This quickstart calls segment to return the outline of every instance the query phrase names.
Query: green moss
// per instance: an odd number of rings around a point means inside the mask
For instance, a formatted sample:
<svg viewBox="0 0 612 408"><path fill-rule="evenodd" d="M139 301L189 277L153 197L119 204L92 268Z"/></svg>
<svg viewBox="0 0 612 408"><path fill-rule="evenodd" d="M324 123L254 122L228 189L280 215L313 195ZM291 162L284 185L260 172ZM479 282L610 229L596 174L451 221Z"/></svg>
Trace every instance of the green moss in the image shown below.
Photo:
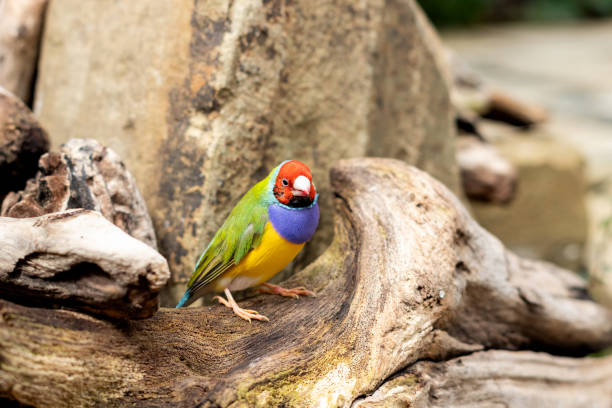
<svg viewBox="0 0 612 408"><path fill-rule="evenodd" d="M612 355L612 347L609 347L607 348L594 353L589 354L588 357L592 357L597 358L606 357Z"/></svg>
<svg viewBox="0 0 612 408"><path fill-rule="evenodd" d="M259 383L254 386L247 386L239 387L237 393L238 401L242 401L247 402L249 406L261 407L266 406L281 406L286 405L291 406L291 403L297 401L299 397L298 389L304 380L304 376L300 375L300 371L291 369L278 372L264 381Z"/></svg>
<svg viewBox="0 0 612 408"><path fill-rule="evenodd" d="M237 403L239 407L241 402L246 402L248 406L261 407L277 406L296 407L309 406L310 401L305 399L314 385L322 378L341 364L349 365L350 356L347 351L343 353L336 348L333 349L313 361L307 361L302 364L308 368L297 367L277 372L264 380L256 383L242 386L237 391Z"/></svg>
<svg viewBox="0 0 612 408"><path fill-rule="evenodd" d="M419 382L419 377L415 375L405 374L394 378L385 384L389 387L395 387L402 386L412 388L418 386Z"/></svg>

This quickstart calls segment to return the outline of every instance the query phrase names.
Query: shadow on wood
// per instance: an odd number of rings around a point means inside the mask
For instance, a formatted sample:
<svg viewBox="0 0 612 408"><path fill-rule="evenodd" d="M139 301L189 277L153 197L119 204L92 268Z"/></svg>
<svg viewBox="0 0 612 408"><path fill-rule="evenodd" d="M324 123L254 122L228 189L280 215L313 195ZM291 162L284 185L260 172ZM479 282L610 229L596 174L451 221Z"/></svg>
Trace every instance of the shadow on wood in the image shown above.
<svg viewBox="0 0 612 408"><path fill-rule="evenodd" d="M3 301L0 305L0 392L25 404L41 406L199 406L350 406L354 401L375 391L380 384L421 359L444 360L487 348L543 350L566 355L580 355L599 349L612 342L612 314L587 298L584 283L572 273L548 264L523 260L506 251L500 242L476 224L453 194L428 175L401 162L384 159L358 159L342 161L330 171L335 203L335 239L325 253L286 284L302 284L318 292L317 298L288 299L263 295L241 302L241 306L256 309L270 318L271 323L245 322L220 305L183 309L162 309L150 319L139 321L104 321L71 311L28 308Z"/></svg>

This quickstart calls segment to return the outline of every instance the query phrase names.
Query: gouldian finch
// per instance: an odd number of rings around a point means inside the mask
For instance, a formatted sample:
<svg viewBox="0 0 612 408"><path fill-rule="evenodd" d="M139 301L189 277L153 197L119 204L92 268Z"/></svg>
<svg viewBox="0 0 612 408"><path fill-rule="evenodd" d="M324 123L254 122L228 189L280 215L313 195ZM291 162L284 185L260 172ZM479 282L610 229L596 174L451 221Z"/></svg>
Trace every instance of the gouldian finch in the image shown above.
<svg viewBox="0 0 612 408"><path fill-rule="evenodd" d="M219 302L232 309L235 314L244 319L269 320L266 316L261 315L257 311L240 308L232 296L231 291L242 290L261 285L260 291L284 296L315 295L302 287L287 289L266 282L291 262L313 235L318 225L319 218L318 197L309 167L299 161L291 160L282 163L271 171L269 175L249 190L241 199L233 209L197 262L185 293L176 308L187 306L204 294L210 292L224 292L227 300L220 296L215 297Z"/></svg>

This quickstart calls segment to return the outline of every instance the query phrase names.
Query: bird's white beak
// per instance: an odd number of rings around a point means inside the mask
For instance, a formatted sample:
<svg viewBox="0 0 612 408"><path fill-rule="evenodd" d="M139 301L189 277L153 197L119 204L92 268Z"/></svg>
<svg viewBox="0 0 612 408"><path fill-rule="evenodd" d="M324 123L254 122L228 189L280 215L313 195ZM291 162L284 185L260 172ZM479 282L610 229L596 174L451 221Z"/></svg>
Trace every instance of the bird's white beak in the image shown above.
<svg viewBox="0 0 612 408"><path fill-rule="evenodd" d="M298 176L293 183L293 187L292 192L294 196L310 196L311 182L307 177L303 176Z"/></svg>

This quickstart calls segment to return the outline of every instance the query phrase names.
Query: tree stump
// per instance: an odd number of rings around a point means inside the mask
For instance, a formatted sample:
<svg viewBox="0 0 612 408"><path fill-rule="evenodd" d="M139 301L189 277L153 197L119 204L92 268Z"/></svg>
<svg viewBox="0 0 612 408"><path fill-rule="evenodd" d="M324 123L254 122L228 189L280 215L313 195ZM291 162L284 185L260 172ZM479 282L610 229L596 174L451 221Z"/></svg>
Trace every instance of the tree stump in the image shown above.
<svg viewBox="0 0 612 408"><path fill-rule="evenodd" d="M482 349L505 349L509 352L492 352L494 357L520 362L524 349L578 357L612 343L612 313L588 299L584 282L572 273L549 264L521 259L505 250L501 242L477 225L454 195L430 176L401 162L387 159L358 159L342 161L330 170L335 212L335 236L330 248L286 284L302 284L316 291L317 298L287 299L263 294L241 302L241 306L255 309L270 317L270 323L247 323L219 305L182 309L163 309L146 321L105 321L72 311L29 308L4 301L0 302L0 393L21 403L39 406L131 406L214 407L275 406L308 407L390 406L394 380L403 376L404 391L411 383L422 390L418 406L436 406L436 400L427 390L437 390L445 406L463 403L469 396L452 388L479 371L462 374L458 356L487 375L487 360L476 361ZM567 372L568 358L545 354L544 363L529 365L529 373L539 386ZM589 360L574 360L590 378L568 377L566 383L585 384L603 390L611 384L604 364L589 364ZM505 395L513 384L527 392L519 377L488 377L488 387L506 384L496 395ZM537 406L534 399L517 400L516 406ZM612 403L610 393L602 392L606 404ZM565 398L548 393L549 402ZM448 371L435 371L436 363Z"/></svg>

